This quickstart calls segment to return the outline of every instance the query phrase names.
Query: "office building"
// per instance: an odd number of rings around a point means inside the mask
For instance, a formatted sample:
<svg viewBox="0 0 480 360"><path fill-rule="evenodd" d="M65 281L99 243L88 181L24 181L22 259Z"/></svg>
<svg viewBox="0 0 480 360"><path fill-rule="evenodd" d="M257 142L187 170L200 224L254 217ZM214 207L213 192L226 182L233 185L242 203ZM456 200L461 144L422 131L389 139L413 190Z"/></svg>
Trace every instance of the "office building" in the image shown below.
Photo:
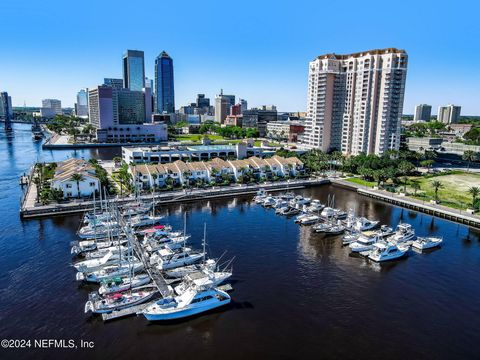
<svg viewBox="0 0 480 360"><path fill-rule="evenodd" d="M461 107L460 106L450 105L452 104L445 106L440 106L438 109L437 121L447 124L456 123L460 120Z"/></svg>
<svg viewBox="0 0 480 360"><path fill-rule="evenodd" d="M239 99L239 103L241 104L241 112L242 112L248 109L248 104L246 100L244 99Z"/></svg>
<svg viewBox="0 0 480 360"><path fill-rule="evenodd" d="M345 55L330 54L319 56L309 64L307 113L305 134L302 141L307 148L316 148L323 151L340 150L344 153L356 155L362 153L373 154L381 154L390 149L400 149L400 134L408 56L404 50L390 49L373 50Z"/></svg>
<svg viewBox="0 0 480 360"><path fill-rule="evenodd" d="M205 97L205 94L197 94L196 105L197 108L209 108L210 106L210 99Z"/></svg>
<svg viewBox="0 0 480 360"><path fill-rule="evenodd" d="M106 85L116 89L122 89L123 87L123 79L109 78L104 78L104 85Z"/></svg>
<svg viewBox="0 0 480 360"><path fill-rule="evenodd" d="M236 104L232 106L231 105L230 111L230 115L241 115L242 111L241 110L241 104Z"/></svg>
<svg viewBox="0 0 480 360"><path fill-rule="evenodd" d="M168 136L167 125L163 123L151 123L151 114L150 112L149 123L144 123L146 119L144 96L151 90L147 88L145 92L133 91L126 89L115 89L106 85L101 85L89 90L89 116L90 122L97 130L97 142L119 143L158 142L167 140Z"/></svg>
<svg viewBox="0 0 480 360"><path fill-rule="evenodd" d="M234 106L236 101L235 100L235 95L227 95L223 94L223 97L227 99L228 99L229 103L229 106Z"/></svg>
<svg viewBox="0 0 480 360"><path fill-rule="evenodd" d="M215 101L215 122L222 124L223 124L227 116L228 115L229 115L231 103L229 98L223 95L223 90L221 90L220 94L216 96Z"/></svg>
<svg viewBox="0 0 480 360"><path fill-rule="evenodd" d="M424 104L420 104L415 107L414 121L430 121L431 115L432 106L430 105Z"/></svg>
<svg viewBox="0 0 480 360"><path fill-rule="evenodd" d="M160 114L163 113L175 113L174 88L174 80L173 59L163 50L162 53L155 59L155 112Z"/></svg>
<svg viewBox="0 0 480 360"><path fill-rule="evenodd" d="M127 50L123 56L123 74L124 88L129 89L133 91L141 91L145 86L145 77L144 56L144 52L136 50Z"/></svg>
<svg viewBox="0 0 480 360"><path fill-rule="evenodd" d="M13 111L11 101L11 97L9 96L7 92L0 92L0 119L4 120L5 122L4 128L8 131L12 130L12 125L11 120L13 116Z"/></svg>
<svg viewBox="0 0 480 360"><path fill-rule="evenodd" d="M111 127L118 124L118 119L117 114L114 112L113 97L114 88L105 85L101 85L96 87L89 89L88 95L89 99L89 121L95 128L100 129Z"/></svg>
<svg viewBox="0 0 480 360"><path fill-rule="evenodd" d="M42 102L42 109L45 116L50 116L61 115L62 113L61 101L56 99L43 99Z"/></svg>
<svg viewBox="0 0 480 360"><path fill-rule="evenodd" d="M77 117L86 118L88 118L88 89L81 89L77 94L77 100L75 106L75 113Z"/></svg>
<svg viewBox="0 0 480 360"><path fill-rule="evenodd" d="M247 110L242 113L243 118L242 121L242 127L247 128L255 128L259 131L259 135L262 137L266 136L267 132L267 124L273 121L277 121L277 111L275 106L265 106L264 106Z"/></svg>
<svg viewBox="0 0 480 360"><path fill-rule="evenodd" d="M266 136L273 139L280 140L287 140L291 142L297 142L303 134L305 130L305 125L297 121L273 121L266 124L267 131Z"/></svg>

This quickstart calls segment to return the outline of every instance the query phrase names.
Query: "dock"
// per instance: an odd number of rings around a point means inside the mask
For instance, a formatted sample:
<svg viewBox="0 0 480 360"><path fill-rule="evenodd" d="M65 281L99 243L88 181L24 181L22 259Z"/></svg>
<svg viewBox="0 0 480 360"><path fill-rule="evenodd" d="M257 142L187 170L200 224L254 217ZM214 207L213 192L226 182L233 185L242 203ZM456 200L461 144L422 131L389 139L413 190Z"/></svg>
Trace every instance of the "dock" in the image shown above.
<svg viewBox="0 0 480 360"><path fill-rule="evenodd" d="M154 198L157 206L219 198L229 198L239 196L255 194L258 190L263 189L270 192L293 190L330 183L329 179L305 179L249 185L235 185L222 187L220 186L207 189L196 189L176 191L161 192L152 196L152 194L137 196L139 197L110 197L108 200L114 201L117 205L122 205L138 201L146 201L151 202ZM20 211L20 217L26 219L83 213L87 211L92 211L94 204L93 200L75 200L68 202L58 204L40 205L35 204L36 192L35 186L30 183L27 190L21 200Z"/></svg>
<svg viewBox="0 0 480 360"><path fill-rule="evenodd" d="M142 311L142 310L151 305L155 303L157 300L145 303L119 310L116 310L109 313L104 313L102 314L102 318L104 322L129 316L136 315Z"/></svg>
<svg viewBox="0 0 480 360"><path fill-rule="evenodd" d="M356 190L359 194L383 201L409 209L421 212L440 218L477 228L480 228L480 217L476 215L467 213L467 212L446 207L439 204L434 204L419 200L410 197L398 195L382 190L378 190L367 188L363 186L343 180L337 179L339 180L332 180L333 184L353 190Z"/></svg>

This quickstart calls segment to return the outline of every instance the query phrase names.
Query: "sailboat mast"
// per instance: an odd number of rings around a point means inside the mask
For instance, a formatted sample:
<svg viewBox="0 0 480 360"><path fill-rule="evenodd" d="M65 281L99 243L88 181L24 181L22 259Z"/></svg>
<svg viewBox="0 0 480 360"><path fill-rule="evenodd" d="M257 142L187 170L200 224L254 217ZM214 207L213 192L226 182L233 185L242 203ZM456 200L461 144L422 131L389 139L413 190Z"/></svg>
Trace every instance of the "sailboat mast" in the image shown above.
<svg viewBox="0 0 480 360"><path fill-rule="evenodd" d="M205 254L206 248L205 250L206 246L206 223L204 223L204 229L203 246L203 263L205 266L206 260L206 252Z"/></svg>

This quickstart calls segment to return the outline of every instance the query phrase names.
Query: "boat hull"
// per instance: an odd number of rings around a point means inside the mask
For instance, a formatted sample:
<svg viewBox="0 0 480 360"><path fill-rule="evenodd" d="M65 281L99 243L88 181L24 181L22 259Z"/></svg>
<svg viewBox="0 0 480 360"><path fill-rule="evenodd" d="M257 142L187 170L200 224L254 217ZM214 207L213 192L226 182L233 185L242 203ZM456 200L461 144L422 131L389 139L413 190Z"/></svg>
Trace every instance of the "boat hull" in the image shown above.
<svg viewBox="0 0 480 360"><path fill-rule="evenodd" d="M152 321L165 321L181 319L197 315L226 305L230 303L231 299L229 298L222 301L218 301L213 303L206 304L202 306L198 306L190 307L173 312L158 313L154 313L144 312L143 314L147 320Z"/></svg>

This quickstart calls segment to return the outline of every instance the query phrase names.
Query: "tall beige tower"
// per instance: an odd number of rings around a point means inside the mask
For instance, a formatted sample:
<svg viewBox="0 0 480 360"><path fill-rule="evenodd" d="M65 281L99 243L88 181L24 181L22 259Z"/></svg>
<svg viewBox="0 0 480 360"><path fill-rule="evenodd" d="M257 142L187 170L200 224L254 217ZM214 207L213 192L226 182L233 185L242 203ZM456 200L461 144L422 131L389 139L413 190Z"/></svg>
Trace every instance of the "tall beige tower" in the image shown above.
<svg viewBox="0 0 480 360"><path fill-rule="evenodd" d="M404 50L389 48L345 55L329 54L319 56L309 64L307 115L306 129L303 142L306 147L320 149L324 151L339 150L346 154L372 153L380 154L390 149L398 149L400 144L400 128L403 105L408 55Z"/></svg>

